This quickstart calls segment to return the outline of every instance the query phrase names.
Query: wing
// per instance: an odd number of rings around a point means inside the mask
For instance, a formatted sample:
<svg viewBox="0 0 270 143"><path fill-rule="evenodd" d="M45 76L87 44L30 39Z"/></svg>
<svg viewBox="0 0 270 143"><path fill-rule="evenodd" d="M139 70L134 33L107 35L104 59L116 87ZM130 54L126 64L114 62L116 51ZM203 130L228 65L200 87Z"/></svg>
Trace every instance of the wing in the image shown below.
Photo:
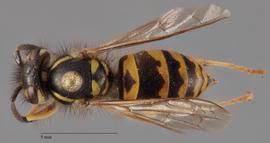
<svg viewBox="0 0 270 143"><path fill-rule="evenodd" d="M192 129L204 131L212 131L224 127L229 120L230 116L229 112L220 106L212 102L200 99L195 99L191 98L185 99L153 99L145 100L123 101L101 101L92 104L121 114L132 118L155 124L164 128L180 133L182 133L189 129Z"/></svg>
<svg viewBox="0 0 270 143"><path fill-rule="evenodd" d="M176 8L169 11L160 17L145 24L109 42L108 42L101 46L96 48L86 48L81 51L89 54L100 53L110 49L121 48L144 43L154 41L160 40L189 31L195 29L214 23L230 16L229 10L220 7L212 4L208 4L190 8Z"/></svg>

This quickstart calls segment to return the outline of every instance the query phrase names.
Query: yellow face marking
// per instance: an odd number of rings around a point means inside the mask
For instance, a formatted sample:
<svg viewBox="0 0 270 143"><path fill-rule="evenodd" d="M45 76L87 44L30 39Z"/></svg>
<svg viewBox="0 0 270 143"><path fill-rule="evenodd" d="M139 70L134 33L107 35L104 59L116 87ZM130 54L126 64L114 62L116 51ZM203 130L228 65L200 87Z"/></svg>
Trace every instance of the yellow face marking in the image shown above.
<svg viewBox="0 0 270 143"><path fill-rule="evenodd" d="M92 88L92 92L93 96L98 96L100 92L101 88L100 90L100 87L95 80L92 80L92 86L91 84Z"/></svg>
<svg viewBox="0 0 270 143"><path fill-rule="evenodd" d="M99 62L97 60L93 59L91 61L91 71L92 75L95 74L99 66Z"/></svg>
<svg viewBox="0 0 270 143"><path fill-rule="evenodd" d="M75 100L67 97L65 97L63 96L54 91L51 91L54 96L58 99L65 102L69 102L70 103L74 101Z"/></svg>
<svg viewBox="0 0 270 143"><path fill-rule="evenodd" d="M52 70L60 64L68 60L72 59L72 57L70 56L66 56L58 60L54 63L50 69L51 70Z"/></svg>
<svg viewBox="0 0 270 143"><path fill-rule="evenodd" d="M61 84L64 89L69 92L74 92L78 91L81 87L83 83L83 80L81 76L78 72L74 71L68 71L70 72L66 72L61 78Z"/></svg>
<svg viewBox="0 0 270 143"><path fill-rule="evenodd" d="M180 69L179 67L178 71L182 78L184 82L178 91L178 96L181 97L185 97L186 92L188 87L188 75L186 65L184 60L181 54L180 54L176 52L170 52L170 53L174 59L178 61L180 64Z"/></svg>
<svg viewBox="0 0 270 143"><path fill-rule="evenodd" d="M26 119L29 121L35 121L44 119L48 118L54 114L54 113L58 111L58 107L54 101L51 102L47 104L47 103L44 105L34 105L27 114Z"/></svg>
<svg viewBox="0 0 270 143"><path fill-rule="evenodd" d="M124 91L123 94L124 92L123 99L126 100L132 100L137 99L137 97L139 89L139 78L138 71L135 60L134 55L127 55L127 59L123 62L123 75L126 75L127 71L129 72L132 78L136 81L133 85L129 92L128 93L124 87Z"/></svg>
<svg viewBox="0 0 270 143"><path fill-rule="evenodd" d="M109 75L109 69L107 65L108 64L105 64L102 60L101 63L105 70L106 75Z"/></svg>
<svg viewBox="0 0 270 143"><path fill-rule="evenodd" d="M160 66L159 68L158 66L158 71L159 73L162 77L165 82L164 83L158 94L162 98L166 98L168 97L169 87L169 75L167 63L165 58L162 52L163 51L157 50L153 50L146 52L153 58L157 61L159 61L161 65Z"/></svg>

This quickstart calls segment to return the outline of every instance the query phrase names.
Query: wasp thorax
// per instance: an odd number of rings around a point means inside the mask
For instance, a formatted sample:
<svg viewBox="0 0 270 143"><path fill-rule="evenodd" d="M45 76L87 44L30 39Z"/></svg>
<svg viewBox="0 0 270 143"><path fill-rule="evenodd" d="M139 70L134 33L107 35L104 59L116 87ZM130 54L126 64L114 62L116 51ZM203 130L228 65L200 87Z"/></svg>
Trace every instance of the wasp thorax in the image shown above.
<svg viewBox="0 0 270 143"><path fill-rule="evenodd" d="M70 72L66 72L61 78L61 82L62 86L65 90L70 92L74 92L78 91L81 87L83 83L83 79L81 75L78 72L74 71L68 71Z"/></svg>
<svg viewBox="0 0 270 143"><path fill-rule="evenodd" d="M49 73L49 89L54 97L60 101L66 103L71 103L78 99L84 99L88 100L98 96L103 95L108 91L109 85L109 78L108 80L109 73L109 69L105 63L96 59L84 58L76 58L69 56L64 56L55 61L51 67Z"/></svg>

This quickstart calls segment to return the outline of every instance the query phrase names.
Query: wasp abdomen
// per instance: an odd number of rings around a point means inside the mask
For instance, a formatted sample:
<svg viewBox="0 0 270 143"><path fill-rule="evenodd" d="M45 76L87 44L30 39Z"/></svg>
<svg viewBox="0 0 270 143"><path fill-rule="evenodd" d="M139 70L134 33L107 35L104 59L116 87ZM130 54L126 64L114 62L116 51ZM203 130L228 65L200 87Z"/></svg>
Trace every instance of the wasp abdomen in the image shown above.
<svg viewBox="0 0 270 143"><path fill-rule="evenodd" d="M134 54L127 55L121 58L119 64L119 90L120 98L126 100L138 99L161 98L191 97L195 97L200 95L207 87L209 84L210 80L209 76L201 65L192 58L188 57L176 52L161 50L151 50L147 51L142 51L138 53Z"/></svg>

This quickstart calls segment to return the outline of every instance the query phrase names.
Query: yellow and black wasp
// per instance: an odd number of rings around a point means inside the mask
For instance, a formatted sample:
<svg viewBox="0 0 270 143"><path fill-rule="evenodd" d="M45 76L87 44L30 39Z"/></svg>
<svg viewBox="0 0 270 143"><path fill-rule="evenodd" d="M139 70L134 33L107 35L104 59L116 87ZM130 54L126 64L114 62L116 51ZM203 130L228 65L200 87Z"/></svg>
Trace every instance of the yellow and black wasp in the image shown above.
<svg viewBox="0 0 270 143"><path fill-rule="evenodd" d="M249 94L223 102L216 103L198 98L208 87L216 83L216 80L207 73L205 69L206 66L212 66L223 67L253 74L264 74L264 71L224 62L204 59L187 56L180 53L166 50L144 50L137 53L125 55L119 59L117 72L113 72L110 64L97 56L103 53L113 50L165 39L180 34L215 23L230 16L229 10L220 7L212 4L189 8L177 8L169 11L160 17L149 22L119 37L96 48L82 48L75 51L60 55L52 52L45 48L29 44L24 44L17 47L15 54L15 60L19 71L16 75L17 82L18 84L11 98L11 108L14 115L20 122L31 122L48 118L57 112L60 106L64 104L70 106L85 108L98 107L106 109L134 119L140 120L160 126L177 132L181 132L185 129L208 130L216 129L222 127L227 121L230 116L228 111L222 107L249 100L253 97ZM15 102L18 95L22 95L27 102L32 104L31 109L25 115L21 115L15 106Z"/></svg>

